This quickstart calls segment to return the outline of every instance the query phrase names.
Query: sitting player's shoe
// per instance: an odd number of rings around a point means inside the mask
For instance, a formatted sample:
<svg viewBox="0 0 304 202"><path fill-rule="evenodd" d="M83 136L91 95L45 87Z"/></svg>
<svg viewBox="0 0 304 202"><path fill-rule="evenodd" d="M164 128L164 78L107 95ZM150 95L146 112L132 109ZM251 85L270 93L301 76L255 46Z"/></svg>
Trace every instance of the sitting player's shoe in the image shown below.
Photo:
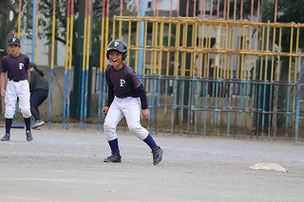
<svg viewBox="0 0 304 202"><path fill-rule="evenodd" d="M152 148L151 154L152 153L153 155L153 164L156 165L160 163L162 159L163 150L158 146L159 147Z"/></svg>
<svg viewBox="0 0 304 202"><path fill-rule="evenodd" d="M34 129L39 127L43 125L44 124L46 123L42 120L38 120L36 121L35 121L34 125L31 127Z"/></svg>
<svg viewBox="0 0 304 202"><path fill-rule="evenodd" d="M26 131L26 140L28 141L32 141L33 139L31 132L32 131L27 130L29 131Z"/></svg>
<svg viewBox="0 0 304 202"><path fill-rule="evenodd" d="M111 162L114 163L121 163L121 156L112 152L111 156L108 157L104 159L104 162L111 163Z"/></svg>
<svg viewBox="0 0 304 202"><path fill-rule="evenodd" d="M6 133L1 139L1 141L10 141L10 134Z"/></svg>

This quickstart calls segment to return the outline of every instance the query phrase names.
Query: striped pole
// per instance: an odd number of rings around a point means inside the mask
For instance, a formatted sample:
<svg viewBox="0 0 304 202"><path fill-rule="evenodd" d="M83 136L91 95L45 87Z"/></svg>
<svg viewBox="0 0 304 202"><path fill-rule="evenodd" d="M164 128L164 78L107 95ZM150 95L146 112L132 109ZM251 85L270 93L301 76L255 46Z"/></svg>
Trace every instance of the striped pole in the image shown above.
<svg viewBox="0 0 304 202"><path fill-rule="evenodd" d="M74 16L74 0L71 0L71 11L70 30L70 52L69 57L68 74L68 83L67 106L67 111L66 116L67 122L66 129L69 129L70 111L70 101L71 83L71 69L72 65L73 49L73 34Z"/></svg>
<svg viewBox="0 0 304 202"><path fill-rule="evenodd" d="M35 45L34 52L35 50L34 55L34 63L38 64L37 63L37 49L39 36L38 38L39 24L38 25L39 14L39 0L35 0L37 1L36 11L35 22L36 20L35 27L36 25L35 32L36 32L35 35Z"/></svg>
<svg viewBox="0 0 304 202"><path fill-rule="evenodd" d="M138 65L137 69L137 73L142 79L143 73L143 51L141 48L139 51ZM144 45L144 34L145 26L144 21L141 21L140 24L139 41L139 47L143 47ZM145 16L145 12L146 6L145 0L139 0L140 12L140 17L144 17Z"/></svg>
<svg viewBox="0 0 304 202"><path fill-rule="evenodd" d="M69 35L70 29L70 6L71 2L72 1L68 0L67 5L67 15L66 32L66 46L65 63L64 81L64 91L63 108L63 115L62 128L65 128L66 117L66 113L67 97L67 87L68 67L69 59L68 59L70 54L69 53L69 48L70 44L69 39L70 33Z"/></svg>
<svg viewBox="0 0 304 202"><path fill-rule="evenodd" d="M98 131L102 129L101 124L101 109L103 105L104 106L105 106L105 101L101 106L101 101L102 95L101 97L102 89L102 82L105 78L104 77L104 73L106 68L105 65L104 42L103 38L104 40L105 24L105 0L103 0L102 3L102 12L101 31L101 39L103 40L100 40L100 60L99 62L100 66L99 71L98 90L98 122L97 129ZM105 91L103 91L103 94L105 94Z"/></svg>
<svg viewBox="0 0 304 202"><path fill-rule="evenodd" d="M32 38L32 52L31 61L34 61L35 57L35 46L36 30L36 16L37 8L36 10L37 5L36 0L33 0L33 23Z"/></svg>
<svg viewBox="0 0 304 202"><path fill-rule="evenodd" d="M287 112L285 116L286 116L286 125L285 138L287 138L289 134L288 133L289 129L289 125L290 113L290 98L291 87L292 86L288 85L287 94L286 93L287 101L286 106ZM293 51L294 35L294 27L291 27L290 42L290 53L294 52ZM291 74L292 70L291 65L292 67L292 58L290 55L289 59L289 63L288 80L289 85L292 81ZM296 72L295 75L296 77Z"/></svg>
<svg viewBox="0 0 304 202"><path fill-rule="evenodd" d="M55 32L56 20L55 16L56 10L56 0L53 0L53 8L52 25L52 31L51 48L51 66L50 83L49 100L49 121L48 125L50 129L51 127L52 109L52 104L53 86L54 68L54 57L55 53L54 49L55 43Z"/></svg>
<svg viewBox="0 0 304 202"><path fill-rule="evenodd" d="M105 44L104 42L105 52L106 50L108 45L108 41L109 25L109 14L110 2L111 1L107 0L106 9L106 14L105 31ZM104 69L103 92L103 101L105 107L106 104L106 95L107 85L105 77L105 72L107 63L107 59L108 58L104 57L104 67L105 65Z"/></svg>
<svg viewBox="0 0 304 202"><path fill-rule="evenodd" d="M153 74L152 83L152 88L151 105L151 116L150 120L151 122L150 133L153 133L154 128L155 114L158 112L155 112L155 95L157 91L156 87L157 83L156 84L155 78L157 77L156 72L156 62L157 54L155 50L153 53L153 65L152 76ZM157 37L158 31L157 33L158 28L158 24L153 24L153 27L154 25L156 31L154 31L154 33L152 43L155 46L157 46ZM154 8L154 17L157 17L158 15L158 2L156 2L156 6ZM160 38L162 38L161 36Z"/></svg>
<svg viewBox="0 0 304 202"><path fill-rule="evenodd" d="M84 112L84 126L83 128L85 131L86 127L86 122L88 107L88 94L90 93L88 88L89 82L89 75L90 57L91 39L91 22L92 0L89 0L88 11L88 17L87 22L88 20L87 35L87 44L86 61L86 70L85 76L86 74L85 85L85 89Z"/></svg>
<svg viewBox="0 0 304 202"><path fill-rule="evenodd" d="M18 9L18 25L17 36L21 41L21 7L22 3L21 5L21 0L19 0ZM18 122L17 118L18 108L18 103L16 103L15 106L15 110L14 119L15 119L14 123L17 124ZM15 33L13 33L13 37L15 37Z"/></svg>
<svg viewBox="0 0 304 202"><path fill-rule="evenodd" d="M84 105L85 87L85 77L86 59L86 53L87 47L86 49L87 35L87 18L88 12L87 14L88 8L87 10L88 4L88 0L85 0L85 13L84 28L83 45L83 53L82 68L82 72L81 89L81 101L80 118L80 129L83 129L84 122Z"/></svg>
<svg viewBox="0 0 304 202"><path fill-rule="evenodd" d="M17 36L21 41L21 10L22 2L23 1L19 0L18 11L18 31Z"/></svg>
<svg viewBox="0 0 304 202"><path fill-rule="evenodd" d="M221 79L219 74L220 66L220 60L221 56L220 54L216 54L215 57L215 66L214 70L217 71L214 73L216 81L215 82L215 103L214 120L215 126L217 125L218 120L218 116L219 116L221 112L217 112L218 110L218 102L219 88L219 84L222 83L222 79ZM221 47L221 33L222 29L221 26L218 26L217 28L216 45L216 49L220 49ZM216 19L220 18L219 17L220 3L222 1L218 0L217 7L217 14ZM217 127L215 127L214 128L214 135L218 134L217 133Z"/></svg>

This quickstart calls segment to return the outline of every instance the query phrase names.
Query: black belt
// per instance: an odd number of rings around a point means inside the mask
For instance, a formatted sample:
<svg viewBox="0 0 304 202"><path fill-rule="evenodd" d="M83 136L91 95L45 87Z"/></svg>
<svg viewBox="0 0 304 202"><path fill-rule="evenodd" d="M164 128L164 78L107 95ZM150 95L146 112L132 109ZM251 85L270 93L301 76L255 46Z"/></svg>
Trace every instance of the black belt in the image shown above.
<svg viewBox="0 0 304 202"><path fill-rule="evenodd" d="M129 96L123 97L119 97L115 95L116 97L122 99L130 97L134 98L138 98L140 96Z"/></svg>

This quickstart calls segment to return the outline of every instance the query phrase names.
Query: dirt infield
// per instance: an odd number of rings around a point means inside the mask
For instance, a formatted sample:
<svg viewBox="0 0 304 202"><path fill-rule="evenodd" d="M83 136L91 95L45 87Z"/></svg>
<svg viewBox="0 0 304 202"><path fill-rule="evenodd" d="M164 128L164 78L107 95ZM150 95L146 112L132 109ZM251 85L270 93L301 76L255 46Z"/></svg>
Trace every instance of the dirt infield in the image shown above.
<svg viewBox="0 0 304 202"><path fill-rule="evenodd" d="M304 144L295 145L291 142L283 141L255 141L208 137L154 136L164 151L163 161L157 166L153 166L150 150L145 144L129 133L124 134L119 131L119 139L122 155L122 164L111 164L103 163L103 159L109 154L109 149L103 133L98 134L94 128L82 131L77 128L67 130L61 129L59 124L51 129L44 127L40 130L33 131L34 140L26 143L24 129L12 129L11 142L0 142L0 201L132 201L262 201L303 201L304 195ZM286 168L289 172L283 172L259 170L253 170L248 167L257 163L276 163ZM4 129L0 130L4 135Z"/></svg>

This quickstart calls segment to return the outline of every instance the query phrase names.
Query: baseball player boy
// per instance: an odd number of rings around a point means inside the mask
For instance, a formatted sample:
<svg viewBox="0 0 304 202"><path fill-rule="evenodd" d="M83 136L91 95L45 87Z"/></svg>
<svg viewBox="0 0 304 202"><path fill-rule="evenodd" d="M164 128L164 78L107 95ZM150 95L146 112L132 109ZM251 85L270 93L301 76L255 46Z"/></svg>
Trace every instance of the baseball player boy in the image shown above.
<svg viewBox="0 0 304 202"><path fill-rule="evenodd" d="M107 114L105 119L104 128L105 134L111 150L111 155L103 160L106 162L121 163L121 158L116 130L117 125L124 116L126 119L129 130L140 139L142 140L151 148L153 156L153 164L156 165L160 163L162 159L163 150L159 147L146 129L141 126L140 121L140 113L141 111L144 118L149 118L150 114L148 108L145 90L135 71L124 63L127 56L127 46L122 40L113 40L108 45L106 56L110 63L106 70L106 79L108 87L108 98L107 105L102 109L102 113Z"/></svg>
<svg viewBox="0 0 304 202"><path fill-rule="evenodd" d="M17 101L17 98L19 98L19 107L23 115L26 127L26 140L29 141L33 140L30 127L31 123L30 99L29 82L30 82L29 59L25 54L20 53L21 45L19 39L14 37L8 40L8 49L10 53L9 55L3 57L1 63L1 75L0 79L1 87L1 95L5 97L5 126L6 132L1 141L10 141L10 131L13 119L15 109L15 105ZM4 82L6 73L7 71L8 83L7 81L6 93L4 89Z"/></svg>

